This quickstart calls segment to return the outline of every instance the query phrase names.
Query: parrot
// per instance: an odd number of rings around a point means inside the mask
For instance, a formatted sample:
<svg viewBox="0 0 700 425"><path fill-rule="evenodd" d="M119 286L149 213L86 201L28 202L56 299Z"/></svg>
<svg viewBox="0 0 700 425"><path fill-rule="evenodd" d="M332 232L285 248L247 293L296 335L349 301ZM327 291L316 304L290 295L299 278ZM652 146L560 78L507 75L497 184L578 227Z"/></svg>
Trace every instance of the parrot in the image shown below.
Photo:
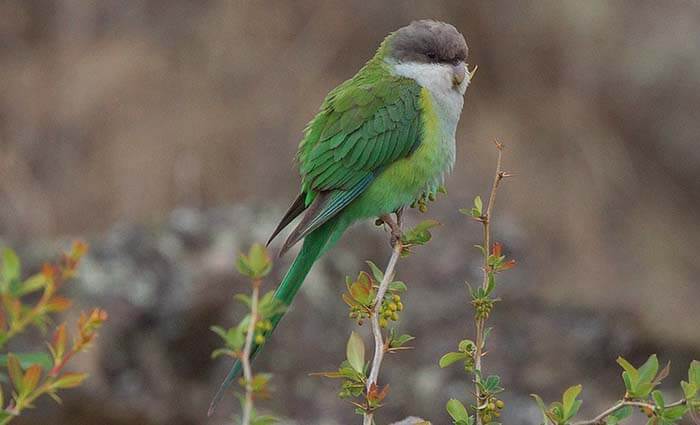
<svg viewBox="0 0 700 425"><path fill-rule="evenodd" d="M303 239L301 249L274 293L274 298L286 306L290 305L316 260L333 247L350 225L361 220L379 217L391 226L390 214L395 213L438 189L454 166L456 151L455 134L463 106L465 92L473 75L467 65L468 48L464 37L452 24L427 19L415 21L389 34L380 44L374 56L352 77L329 92L316 115L305 128L296 155L301 181L300 192L271 235L268 244L297 217L303 215L282 246L280 256ZM211 402L209 416L227 389L242 372L241 362L237 359ZM280 313L271 319L273 331L285 313ZM251 357L260 350L260 345L255 344L251 352Z"/></svg>

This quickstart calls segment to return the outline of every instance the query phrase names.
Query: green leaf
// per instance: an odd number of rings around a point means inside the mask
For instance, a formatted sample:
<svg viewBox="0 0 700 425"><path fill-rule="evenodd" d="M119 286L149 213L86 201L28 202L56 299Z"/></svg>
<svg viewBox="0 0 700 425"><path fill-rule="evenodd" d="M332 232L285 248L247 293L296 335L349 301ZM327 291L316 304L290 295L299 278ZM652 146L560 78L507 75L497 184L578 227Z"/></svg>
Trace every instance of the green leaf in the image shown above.
<svg viewBox="0 0 700 425"><path fill-rule="evenodd" d="M254 273L254 278L263 278L269 273L272 267L272 262L266 248L261 243L256 243L251 246L248 257L249 264Z"/></svg>
<svg viewBox="0 0 700 425"><path fill-rule="evenodd" d="M692 399L696 396L698 389L696 385L695 384L691 384L685 381L681 381L681 386L683 390L684 395L686 399Z"/></svg>
<svg viewBox="0 0 700 425"><path fill-rule="evenodd" d="M688 410L687 406L683 405L677 405L679 406L670 407L662 410L659 414L662 418L672 423L676 422L684 417Z"/></svg>
<svg viewBox="0 0 700 425"><path fill-rule="evenodd" d="M407 245L423 245L429 241L432 236L429 230L441 224L438 221L429 219L421 222L411 229L405 232L402 237L402 242Z"/></svg>
<svg viewBox="0 0 700 425"><path fill-rule="evenodd" d="M2 252L2 268L0 276L5 283L9 284L14 281L19 279L20 275L20 270L21 266L20 261L18 257L14 251L9 248L5 248Z"/></svg>
<svg viewBox="0 0 700 425"><path fill-rule="evenodd" d="M689 380L688 382L695 385L696 387L700 388L700 361L693 360L690 365L688 373Z"/></svg>
<svg viewBox="0 0 700 425"><path fill-rule="evenodd" d="M46 276L42 273L38 273L25 280L18 289L16 296L22 296L36 291L45 287L47 281Z"/></svg>
<svg viewBox="0 0 700 425"><path fill-rule="evenodd" d="M467 411L463 404L458 400L454 399L450 399L446 405L446 409L448 413L452 418L456 422L460 421L464 421L469 422L469 416Z"/></svg>
<svg viewBox="0 0 700 425"><path fill-rule="evenodd" d="M665 401L662 394L660 390L654 390L651 394L657 408L661 409L662 411L665 407Z"/></svg>
<svg viewBox="0 0 700 425"><path fill-rule="evenodd" d="M475 347L475 344L472 340L468 339L464 339L459 342L458 349L461 352L469 352L473 351Z"/></svg>
<svg viewBox="0 0 700 425"><path fill-rule="evenodd" d="M543 416L542 423L542 425L546 425L549 421L548 422L547 410L545 406L544 402L540 396L536 394L530 394L531 397L533 397L541 412Z"/></svg>
<svg viewBox="0 0 700 425"><path fill-rule="evenodd" d="M366 261L370 268L372 273L375 280L375 281L380 282L383 280L384 274L383 272L374 262L370 261Z"/></svg>
<svg viewBox="0 0 700 425"><path fill-rule="evenodd" d="M66 373L53 382L52 387L56 389L65 388L71 388L79 386L88 376L86 373Z"/></svg>
<svg viewBox="0 0 700 425"><path fill-rule="evenodd" d="M639 383L651 383L658 372L659 364L657 356L653 353L648 359L639 369Z"/></svg>
<svg viewBox="0 0 700 425"><path fill-rule="evenodd" d="M468 356L462 352L449 352L441 357L439 361L439 365L442 369L454 363L461 360L465 360Z"/></svg>
<svg viewBox="0 0 700 425"><path fill-rule="evenodd" d="M252 304L252 300L250 296L246 294L240 293L234 295L234 299L242 303L248 307L249 308L251 308Z"/></svg>
<svg viewBox="0 0 700 425"><path fill-rule="evenodd" d="M626 391L631 393L633 391L633 387L630 376L629 375L626 371L623 371L622 375L623 381L625 385Z"/></svg>
<svg viewBox="0 0 700 425"><path fill-rule="evenodd" d="M23 393L23 375L19 360L14 354L10 353L7 358L7 366L9 375L12 383L16 389L18 393Z"/></svg>
<svg viewBox="0 0 700 425"><path fill-rule="evenodd" d="M359 373L363 373L364 369L365 361L365 348L364 343L360 335L353 331L348 341L346 351L347 360L354 370Z"/></svg>
<svg viewBox="0 0 700 425"><path fill-rule="evenodd" d="M22 369L26 369L35 364L41 366L44 370L48 370L52 368L52 359L49 354L42 352L29 352L25 353L13 353L12 355L18 359ZM0 367L7 367L8 361L8 355L4 354L0 356Z"/></svg>
<svg viewBox="0 0 700 425"><path fill-rule="evenodd" d="M618 423L632 415L633 411L632 406L623 406L617 410L606 419L606 423L609 425L617 425Z"/></svg>
<svg viewBox="0 0 700 425"><path fill-rule="evenodd" d="M644 398L648 396L653 389L654 387L655 386L651 383L643 383L639 382L636 386L632 395L639 398Z"/></svg>
<svg viewBox="0 0 700 425"><path fill-rule="evenodd" d="M488 377L482 380L481 385L484 391L493 394L501 393L504 389L501 385L501 378L496 375L489 375Z"/></svg>
<svg viewBox="0 0 700 425"><path fill-rule="evenodd" d="M474 206L479 213L479 215L482 215L483 213L483 203L481 197L477 195L474 199Z"/></svg>
<svg viewBox="0 0 700 425"><path fill-rule="evenodd" d="M495 288L495 274L492 272L488 272L487 277L487 286L485 291L485 295L487 296L491 294L491 293Z"/></svg>
<svg viewBox="0 0 700 425"><path fill-rule="evenodd" d="M279 422L279 419L273 416L267 415L264 415L260 416L256 416L255 418L251 418L251 425L273 425Z"/></svg>
<svg viewBox="0 0 700 425"><path fill-rule="evenodd" d="M562 398L562 402L564 414L564 418L568 419L574 416L577 412L573 411L576 403L576 397L581 393L582 389L582 385L577 385L568 388L564 393Z"/></svg>
<svg viewBox="0 0 700 425"><path fill-rule="evenodd" d="M632 391L639 381L639 371L626 360L621 356L617 358L617 363L624 369L623 378L624 380L626 372L628 379L625 379L626 386L628 391Z"/></svg>
<svg viewBox="0 0 700 425"><path fill-rule="evenodd" d="M238 272L247 277L251 277L255 274L249 264L248 258L244 254L240 254L237 259L235 265Z"/></svg>
<svg viewBox="0 0 700 425"><path fill-rule="evenodd" d="M391 282L388 286L388 290L392 292L398 292L402 293L406 291L407 291L407 286L404 282L400 281L393 281L395 282Z"/></svg>
<svg viewBox="0 0 700 425"><path fill-rule="evenodd" d="M211 354L211 358L214 359L218 358L218 357L226 355L227 356L231 356L235 353L234 352L226 348L220 348L213 350Z"/></svg>
<svg viewBox="0 0 700 425"><path fill-rule="evenodd" d="M395 330L396 329L392 328L389 333L389 338L388 336L389 344L389 348L396 348L401 347L408 342L416 338L408 334L397 335Z"/></svg>

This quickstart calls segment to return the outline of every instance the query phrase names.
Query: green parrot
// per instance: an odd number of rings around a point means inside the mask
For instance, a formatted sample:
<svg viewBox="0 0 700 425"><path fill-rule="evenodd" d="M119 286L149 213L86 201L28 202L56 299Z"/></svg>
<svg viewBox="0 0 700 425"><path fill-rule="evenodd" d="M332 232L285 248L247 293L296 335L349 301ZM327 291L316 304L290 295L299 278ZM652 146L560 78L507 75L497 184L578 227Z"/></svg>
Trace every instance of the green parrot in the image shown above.
<svg viewBox="0 0 700 425"><path fill-rule="evenodd" d="M455 134L463 105L463 97L472 75L467 72L466 62L468 50L464 37L450 24L431 20L419 20L399 29L386 37L374 55L356 75L331 91L323 102L318 113L306 127L297 155L301 177L300 193L272 234L270 241L297 216L305 214L283 244L280 256L303 238L302 248L273 296L286 305L290 305L315 261L335 244L350 225L362 219L381 217L386 218L427 194L435 192L453 166L455 159ZM241 374L241 363L236 361L211 403L209 415L230 384ZM272 319L274 329L281 319L281 314ZM252 355L259 351L260 346L255 346Z"/></svg>

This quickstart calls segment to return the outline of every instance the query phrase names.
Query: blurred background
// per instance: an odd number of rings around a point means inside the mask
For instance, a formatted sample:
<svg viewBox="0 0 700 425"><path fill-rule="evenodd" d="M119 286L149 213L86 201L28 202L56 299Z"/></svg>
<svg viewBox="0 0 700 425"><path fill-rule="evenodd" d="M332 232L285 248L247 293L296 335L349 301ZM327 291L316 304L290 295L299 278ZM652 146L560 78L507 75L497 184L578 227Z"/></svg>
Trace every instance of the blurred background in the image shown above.
<svg viewBox="0 0 700 425"><path fill-rule="evenodd" d="M85 386L65 393L63 407L44 399L17 424L225 424L238 407L234 396L227 397L214 418L206 420L206 406L230 364L208 357L220 344L210 325L232 326L244 312L231 296L249 288L232 266L236 253L267 236L297 193L299 179L292 159L303 128L330 89L355 74L389 32L421 17L452 22L465 36L479 71L468 91L458 134L457 163L444 195L423 216L411 209L408 223L430 216L442 222L430 245L399 264L399 277L409 284L401 330L416 335L415 350L386 360L381 373L393 390L378 419L382 424L414 414L444 425L449 420L442 407L449 397L467 398L471 387L457 368L439 369L436 360L472 331L465 281L479 281L479 228L456 211L488 191L495 163L494 138L506 144L504 168L515 174L498 195L494 232L520 266L503 275L485 371L502 375L507 390L505 424L536 424L539 416L528 394L537 392L550 401L575 382L584 384L584 417L600 410L623 392L615 359L620 354L638 363L654 352L673 366L666 388L673 394L691 359L700 357L698 260L700 188L700 3L694 0L560 1L270 1L262 2L170 0L13 0L0 2L0 245L11 245L35 268L76 237L90 241L91 251L70 291L81 307L101 306L111 314L95 348L80 358L79 366L92 374ZM296 424L356 424L351 404L337 399L338 382L307 376L311 372L334 369L344 356L345 341L352 327L340 295L345 274L355 274L367 258L383 264L389 255L385 232L369 224L354 227L335 251L318 265L255 367L275 373L275 399L260 405ZM279 259L265 288L272 289L294 256Z"/></svg>

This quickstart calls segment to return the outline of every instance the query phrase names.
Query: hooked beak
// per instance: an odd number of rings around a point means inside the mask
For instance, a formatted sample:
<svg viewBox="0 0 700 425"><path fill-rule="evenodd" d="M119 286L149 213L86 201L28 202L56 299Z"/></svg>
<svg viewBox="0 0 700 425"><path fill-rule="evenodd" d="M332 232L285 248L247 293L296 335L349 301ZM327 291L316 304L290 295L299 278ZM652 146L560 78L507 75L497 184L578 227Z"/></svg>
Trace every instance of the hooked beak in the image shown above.
<svg viewBox="0 0 700 425"><path fill-rule="evenodd" d="M466 77L467 71L466 66L464 62L461 62L457 64L452 66L453 76L453 86L460 86Z"/></svg>
<svg viewBox="0 0 700 425"><path fill-rule="evenodd" d="M478 68L479 67L475 65L472 71L469 71L467 66L463 61L458 64L453 66L453 87L459 87L466 78L469 83L475 74Z"/></svg>

